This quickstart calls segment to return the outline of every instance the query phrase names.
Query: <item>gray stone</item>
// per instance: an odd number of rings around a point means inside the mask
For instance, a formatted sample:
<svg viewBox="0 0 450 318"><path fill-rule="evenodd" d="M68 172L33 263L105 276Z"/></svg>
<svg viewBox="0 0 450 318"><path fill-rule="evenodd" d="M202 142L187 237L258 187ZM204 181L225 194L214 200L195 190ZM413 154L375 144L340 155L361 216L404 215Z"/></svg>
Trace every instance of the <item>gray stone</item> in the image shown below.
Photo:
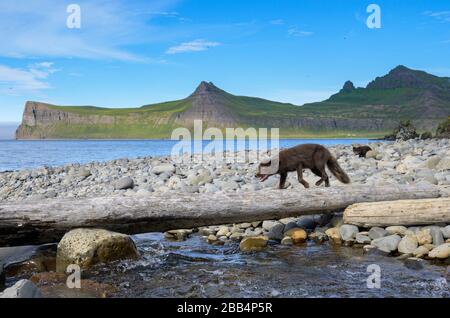
<svg viewBox="0 0 450 318"><path fill-rule="evenodd" d="M359 233L357 233L355 237L357 243L360 244L370 244L371 240L369 236L363 235Z"/></svg>
<svg viewBox="0 0 450 318"><path fill-rule="evenodd" d="M354 239L356 235L359 231L358 227L354 225L344 224L339 229L342 240L347 241Z"/></svg>
<svg viewBox="0 0 450 318"><path fill-rule="evenodd" d="M175 166L171 164L163 164L153 167L152 172L153 174L159 175L165 173L169 174L173 174L176 170Z"/></svg>
<svg viewBox="0 0 450 318"><path fill-rule="evenodd" d="M306 216L300 216L296 223L298 228L299 227L305 229L311 230L314 229L316 224L314 216L310 215L306 215Z"/></svg>
<svg viewBox="0 0 450 318"><path fill-rule="evenodd" d="M446 226L441 228L441 231L443 235L443 237L447 239L450 238L450 225L448 225Z"/></svg>
<svg viewBox="0 0 450 318"><path fill-rule="evenodd" d="M375 246L382 251L385 252L389 253L394 251L397 250L399 244L401 240L401 238L399 235L395 234L396 235L391 235L375 239L370 244Z"/></svg>
<svg viewBox="0 0 450 318"><path fill-rule="evenodd" d="M18 281L15 285L6 289L1 293L0 294L0 298L42 298L42 295L38 288L31 281L24 279Z"/></svg>
<svg viewBox="0 0 450 318"><path fill-rule="evenodd" d="M414 235L407 235L403 237L398 246L398 251L403 254L410 254L414 253L418 246L418 242L416 236Z"/></svg>
<svg viewBox="0 0 450 318"><path fill-rule="evenodd" d="M267 234L268 238L271 240L275 240L279 241L283 239L284 235L283 236L285 226L282 223L278 223L273 226L270 229Z"/></svg>
<svg viewBox="0 0 450 318"><path fill-rule="evenodd" d="M378 227L372 227L369 231L368 235L372 240L381 238L386 236L389 234L385 229Z"/></svg>
<svg viewBox="0 0 450 318"><path fill-rule="evenodd" d="M436 246L442 245L445 241L440 227L436 226L428 226L423 228L424 229L428 229L430 230L430 234L432 238L432 244Z"/></svg>
<svg viewBox="0 0 450 318"><path fill-rule="evenodd" d="M267 231L270 231L271 228L278 224L282 224L281 222L277 221L267 220L269 221L263 221L262 226L263 229ZM284 228L284 225L283 226Z"/></svg>
<svg viewBox="0 0 450 318"><path fill-rule="evenodd" d="M132 189L134 186L134 182L132 178L130 177L125 177L115 181L113 184L115 190L121 190Z"/></svg>

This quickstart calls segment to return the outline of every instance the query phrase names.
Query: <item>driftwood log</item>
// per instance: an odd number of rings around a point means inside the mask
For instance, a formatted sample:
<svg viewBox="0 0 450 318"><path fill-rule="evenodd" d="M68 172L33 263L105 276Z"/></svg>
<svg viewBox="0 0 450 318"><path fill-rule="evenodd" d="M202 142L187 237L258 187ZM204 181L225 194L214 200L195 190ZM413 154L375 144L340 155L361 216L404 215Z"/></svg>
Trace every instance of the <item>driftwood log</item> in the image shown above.
<svg viewBox="0 0 450 318"><path fill-rule="evenodd" d="M144 197L137 196L127 197L118 196L114 197L51 199L36 202L30 201L6 202L0 203L0 247L16 245L56 242L69 230L82 227L101 228L128 234L151 232L160 232L172 229L191 228L202 226L264 220L337 211L342 211L351 204L362 202L371 202L407 199L437 198L442 194L437 186L396 185L379 187L364 185L349 185L336 187L286 190L265 190L254 192L202 194L176 193L154 194Z"/></svg>
<svg viewBox="0 0 450 318"><path fill-rule="evenodd" d="M405 200L381 202L363 203L354 204L345 209L343 218L345 223L352 224L363 227L402 225L425 225L441 223L450 223L450 198L438 198L436 199Z"/></svg>

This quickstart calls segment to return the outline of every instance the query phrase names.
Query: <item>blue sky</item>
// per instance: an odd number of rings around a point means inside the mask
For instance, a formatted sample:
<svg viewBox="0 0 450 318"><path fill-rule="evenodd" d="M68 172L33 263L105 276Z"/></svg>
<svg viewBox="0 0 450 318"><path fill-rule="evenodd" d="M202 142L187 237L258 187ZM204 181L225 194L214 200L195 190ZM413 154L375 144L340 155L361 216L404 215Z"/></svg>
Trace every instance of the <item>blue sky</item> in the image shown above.
<svg viewBox="0 0 450 318"><path fill-rule="evenodd" d="M91 105L113 107L134 107L156 102L183 98L190 94L201 80L211 81L221 88L233 94L255 96L297 104L325 99L340 88L346 80L352 80L358 87L400 64L427 71L442 76L450 76L450 1L404 0L389 1L339 0L249 0L237 1L215 0L149 0L145 1L119 0L114 1L2 0L0 6L0 122L20 121L25 101L34 100L63 105ZM66 25L68 4L77 3L81 9L81 29L69 29ZM368 29L366 7L373 2L381 8L381 29Z"/></svg>

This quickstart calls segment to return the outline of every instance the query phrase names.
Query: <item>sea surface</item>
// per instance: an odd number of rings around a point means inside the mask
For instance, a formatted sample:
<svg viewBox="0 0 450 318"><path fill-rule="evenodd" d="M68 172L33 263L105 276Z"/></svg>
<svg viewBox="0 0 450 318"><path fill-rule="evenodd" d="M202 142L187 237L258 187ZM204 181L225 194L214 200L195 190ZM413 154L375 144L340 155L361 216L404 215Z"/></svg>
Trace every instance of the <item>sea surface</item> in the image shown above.
<svg viewBox="0 0 450 318"><path fill-rule="evenodd" d="M154 157L170 155L174 146L180 141L168 140L44 140L30 141L0 140L0 171L12 171L22 169L38 168L44 166L62 166L69 163L86 163L95 161L100 162L116 159L127 158L131 159L150 156ZM284 148L290 147L304 143L317 143L328 146L339 144L367 143L368 139L279 139L279 147ZM256 147L270 147L270 142L261 142L260 146L256 142L222 141L216 141L214 146L221 146L223 150L229 150L256 149ZM195 152L194 142L184 142L183 146ZM208 145L211 141L203 141L203 148Z"/></svg>

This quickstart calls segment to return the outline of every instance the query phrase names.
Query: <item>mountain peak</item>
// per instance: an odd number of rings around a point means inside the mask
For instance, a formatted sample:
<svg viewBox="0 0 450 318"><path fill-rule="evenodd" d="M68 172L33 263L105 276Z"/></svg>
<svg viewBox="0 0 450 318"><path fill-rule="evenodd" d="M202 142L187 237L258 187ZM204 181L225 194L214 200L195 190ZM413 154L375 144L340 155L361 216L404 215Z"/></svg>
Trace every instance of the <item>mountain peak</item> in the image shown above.
<svg viewBox="0 0 450 318"><path fill-rule="evenodd" d="M399 65L391 70L384 76L378 77L367 85L367 88L372 89L388 89L405 88L424 89L435 90L448 89L450 83L444 78L440 78L425 72L424 71L414 70L402 65Z"/></svg>
<svg viewBox="0 0 450 318"><path fill-rule="evenodd" d="M215 86L212 82L202 81L197 87L193 94L190 96L192 96L211 93L216 92L220 92L221 90Z"/></svg>
<svg viewBox="0 0 450 318"><path fill-rule="evenodd" d="M350 92L356 89L355 88L355 87L353 83L349 80L344 83L343 87L340 92Z"/></svg>

